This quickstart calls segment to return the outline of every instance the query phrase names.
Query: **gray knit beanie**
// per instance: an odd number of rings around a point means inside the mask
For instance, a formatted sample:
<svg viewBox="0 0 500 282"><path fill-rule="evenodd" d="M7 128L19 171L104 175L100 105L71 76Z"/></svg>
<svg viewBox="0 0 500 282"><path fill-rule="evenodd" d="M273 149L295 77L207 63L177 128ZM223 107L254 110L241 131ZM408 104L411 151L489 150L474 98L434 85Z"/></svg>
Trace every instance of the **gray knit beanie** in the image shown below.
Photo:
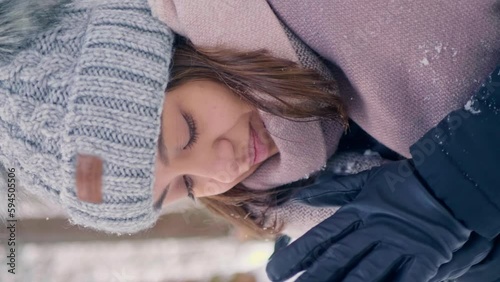
<svg viewBox="0 0 500 282"><path fill-rule="evenodd" d="M155 157L160 127L160 119L166 85L169 78L169 70L173 41L173 35L166 25L153 18L146 0L112 0L100 1L76 0L59 7L59 20L23 43L23 47L15 52L8 61L0 61L0 162L7 168L15 168L17 177L25 187L41 197L54 200L63 206L73 223L112 233L132 233L151 227L157 220L159 213L153 206L152 190L153 186ZM96 156L103 160L102 193L102 203L97 204L80 201L76 195L75 182L76 157L79 153Z"/></svg>

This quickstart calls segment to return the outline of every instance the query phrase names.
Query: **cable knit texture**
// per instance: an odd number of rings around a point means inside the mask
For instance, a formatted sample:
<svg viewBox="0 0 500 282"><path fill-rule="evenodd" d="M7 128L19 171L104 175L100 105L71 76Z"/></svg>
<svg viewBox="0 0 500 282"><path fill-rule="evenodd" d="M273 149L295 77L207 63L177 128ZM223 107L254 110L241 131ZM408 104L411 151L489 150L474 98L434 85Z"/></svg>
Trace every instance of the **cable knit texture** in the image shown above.
<svg viewBox="0 0 500 282"><path fill-rule="evenodd" d="M131 233L151 227L159 216L153 207L152 193L155 157L160 127L160 118L170 63L173 40L173 34L164 24L153 18L146 0L113 0L107 1L76 1L65 6L59 22L30 40L25 47L9 63L0 65L0 161L6 167L13 167L26 188L43 198L49 198L63 205L73 223L112 233ZM77 198L75 188L75 162L77 154L87 154L100 157L104 161L103 182L103 200L101 204L82 202Z"/></svg>

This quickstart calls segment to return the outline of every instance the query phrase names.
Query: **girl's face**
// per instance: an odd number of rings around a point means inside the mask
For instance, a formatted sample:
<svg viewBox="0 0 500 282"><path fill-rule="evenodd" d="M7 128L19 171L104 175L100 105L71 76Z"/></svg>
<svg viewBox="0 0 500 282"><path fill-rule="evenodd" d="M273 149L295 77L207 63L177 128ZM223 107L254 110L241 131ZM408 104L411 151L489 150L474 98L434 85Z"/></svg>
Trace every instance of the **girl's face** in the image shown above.
<svg viewBox="0 0 500 282"><path fill-rule="evenodd" d="M228 88L222 84L206 80L188 82L174 89L166 94L162 116L162 127L158 145L158 152L155 167L154 201L159 204L166 204L186 196L190 193L196 197L202 197L224 193L253 173L261 163L278 152L278 149L267 131L256 109L244 102Z"/></svg>

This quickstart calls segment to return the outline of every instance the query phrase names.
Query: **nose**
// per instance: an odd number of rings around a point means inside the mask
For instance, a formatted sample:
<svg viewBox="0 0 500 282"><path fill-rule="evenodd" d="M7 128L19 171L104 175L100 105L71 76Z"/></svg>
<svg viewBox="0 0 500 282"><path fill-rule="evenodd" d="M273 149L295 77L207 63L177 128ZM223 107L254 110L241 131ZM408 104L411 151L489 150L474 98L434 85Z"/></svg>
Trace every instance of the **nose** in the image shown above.
<svg viewBox="0 0 500 282"><path fill-rule="evenodd" d="M236 180L236 179L240 174L240 167L235 156L235 149L233 145L230 140L224 139L217 139L213 144L213 154L211 153L213 156L213 160L209 161L207 169L208 177L222 183L230 183Z"/></svg>

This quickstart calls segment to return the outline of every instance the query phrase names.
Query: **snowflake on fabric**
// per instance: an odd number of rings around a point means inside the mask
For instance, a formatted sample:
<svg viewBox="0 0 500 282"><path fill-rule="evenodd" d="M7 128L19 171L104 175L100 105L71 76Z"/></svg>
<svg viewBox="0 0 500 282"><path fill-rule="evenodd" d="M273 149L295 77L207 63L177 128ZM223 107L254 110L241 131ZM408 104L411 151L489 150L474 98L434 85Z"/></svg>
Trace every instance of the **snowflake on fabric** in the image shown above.
<svg viewBox="0 0 500 282"><path fill-rule="evenodd" d="M129 269L128 271L125 267L124 267L123 267L118 270L113 271L112 273L113 281L120 282L131 282L140 281L140 277L135 274L131 274Z"/></svg>

